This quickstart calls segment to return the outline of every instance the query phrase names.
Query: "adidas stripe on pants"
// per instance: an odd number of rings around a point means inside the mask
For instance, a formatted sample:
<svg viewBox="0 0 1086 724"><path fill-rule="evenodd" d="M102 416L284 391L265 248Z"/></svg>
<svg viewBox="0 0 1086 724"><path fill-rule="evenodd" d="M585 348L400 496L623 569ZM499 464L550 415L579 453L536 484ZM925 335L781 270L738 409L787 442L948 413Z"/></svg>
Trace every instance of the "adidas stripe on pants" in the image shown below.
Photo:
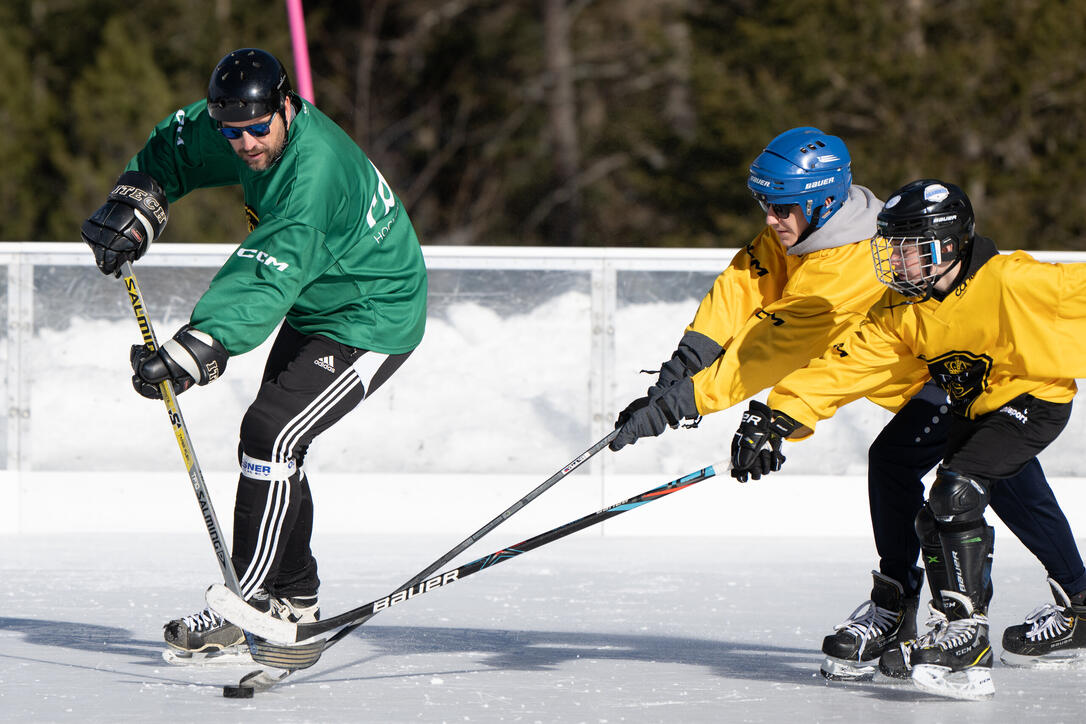
<svg viewBox="0 0 1086 724"><path fill-rule="evenodd" d="M388 355L347 346L320 335L303 335L284 322L269 354L258 395L245 414L241 426L239 456L275 463L297 462L292 472L270 480L240 476L235 501L232 558L245 598L262 587L274 596L291 597L316 594L318 586L317 565L310 549L314 506L303 467L306 451L313 440L369 396L399 368L411 353Z"/></svg>

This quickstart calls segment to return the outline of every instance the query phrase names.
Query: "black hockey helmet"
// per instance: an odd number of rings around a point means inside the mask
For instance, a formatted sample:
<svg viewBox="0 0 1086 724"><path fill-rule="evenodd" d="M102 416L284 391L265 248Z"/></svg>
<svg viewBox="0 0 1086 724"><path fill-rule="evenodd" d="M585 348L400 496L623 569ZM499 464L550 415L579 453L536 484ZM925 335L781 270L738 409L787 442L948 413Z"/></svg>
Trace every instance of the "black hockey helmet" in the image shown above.
<svg viewBox="0 0 1086 724"><path fill-rule="evenodd" d="M975 219L971 203L960 187L934 179L920 179L905 185L892 194L876 218L876 234L871 241L876 274L881 282L906 296L928 298L934 285L953 265L943 263L956 261L964 257L974 237ZM911 255L920 264L905 265L904 260Z"/></svg>
<svg viewBox="0 0 1086 724"><path fill-rule="evenodd" d="M207 95L209 115L218 122L243 122L282 110L291 91L291 85L284 67L274 56L263 50L252 48L245 48L231 52L219 61L211 76Z"/></svg>

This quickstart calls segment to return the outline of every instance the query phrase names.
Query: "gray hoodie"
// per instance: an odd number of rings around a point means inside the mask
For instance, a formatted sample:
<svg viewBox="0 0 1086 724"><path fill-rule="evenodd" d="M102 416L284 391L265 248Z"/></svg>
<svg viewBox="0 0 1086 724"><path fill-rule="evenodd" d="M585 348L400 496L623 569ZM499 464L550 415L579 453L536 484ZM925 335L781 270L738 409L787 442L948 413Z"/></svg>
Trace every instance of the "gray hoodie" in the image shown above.
<svg viewBox="0 0 1086 724"><path fill-rule="evenodd" d="M877 216L884 204L866 187L855 185L850 186L848 197L839 210L821 227L787 250L787 255L802 255L815 251L834 248L871 238L875 232Z"/></svg>

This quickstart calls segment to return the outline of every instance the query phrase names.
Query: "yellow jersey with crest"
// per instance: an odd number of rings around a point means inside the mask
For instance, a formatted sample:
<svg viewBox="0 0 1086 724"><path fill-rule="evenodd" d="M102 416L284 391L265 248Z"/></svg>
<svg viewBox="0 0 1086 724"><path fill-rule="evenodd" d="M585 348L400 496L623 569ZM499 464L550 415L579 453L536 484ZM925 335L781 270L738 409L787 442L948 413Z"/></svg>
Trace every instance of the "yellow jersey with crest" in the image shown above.
<svg viewBox="0 0 1086 724"><path fill-rule="evenodd" d="M943 299L914 303L888 289L855 332L819 359L783 378L769 395L768 404L811 428L846 404L884 386L921 375L932 378L948 395L954 413L971 419L992 412L1024 393L1054 403L1070 402L1077 390L1075 378L1086 377L1086 264L1054 264L1038 262L1023 251L1004 256L996 254L991 241L978 236L975 244L986 245L994 254Z"/></svg>

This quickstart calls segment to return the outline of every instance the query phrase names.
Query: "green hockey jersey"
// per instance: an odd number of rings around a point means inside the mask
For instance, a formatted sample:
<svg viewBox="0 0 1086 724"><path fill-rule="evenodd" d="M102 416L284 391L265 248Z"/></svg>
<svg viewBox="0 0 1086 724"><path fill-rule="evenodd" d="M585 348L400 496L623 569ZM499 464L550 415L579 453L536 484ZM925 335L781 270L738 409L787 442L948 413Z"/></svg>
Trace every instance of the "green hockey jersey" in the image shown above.
<svg viewBox="0 0 1086 724"><path fill-rule="evenodd" d="M290 127L282 158L263 171L253 171L233 150L200 100L177 111L155 127L143 149L132 158L126 169L147 172L161 184L171 203L196 188L241 184L251 231L218 272L192 312L190 324L218 340L232 356L246 352L261 344L283 319L303 334L320 334L347 345L394 355L414 349L422 339L426 313L426 272L419 242L401 201L355 142L329 118L303 99Z"/></svg>

